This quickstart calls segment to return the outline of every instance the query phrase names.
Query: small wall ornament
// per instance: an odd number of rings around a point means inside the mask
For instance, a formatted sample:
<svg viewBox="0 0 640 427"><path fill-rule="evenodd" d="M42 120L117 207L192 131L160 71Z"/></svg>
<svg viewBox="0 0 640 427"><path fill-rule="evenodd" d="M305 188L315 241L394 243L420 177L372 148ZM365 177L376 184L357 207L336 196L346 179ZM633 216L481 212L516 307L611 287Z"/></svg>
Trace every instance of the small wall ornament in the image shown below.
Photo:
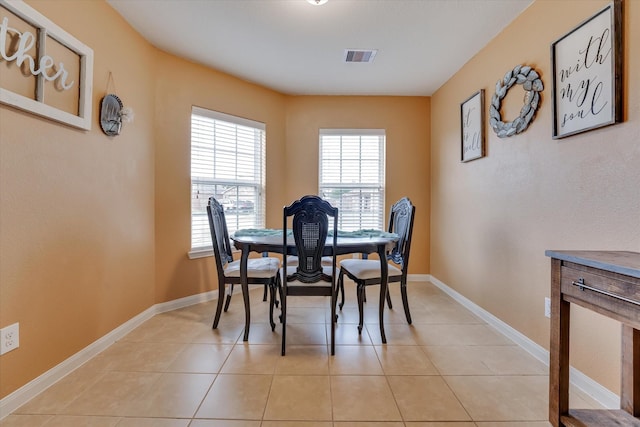
<svg viewBox="0 0 640 427"><path fill-rule="evenodd" d="M124 107L120 98L111 92L102 98L100 106L100 125L103 132L109 136L115 136L119 135L122 127L122 124L132 122L134 114L132 109L128 107ZM112 73L110 71L107 86L107 91L113 83L114 88Z"/></svg>
<svg viewBox="0 0 640 427"><path fill-rule="evenodd" d="M540 100L540 92L544 89L543 84L538 73L531 66L518 65L512 70L507 72L503 78L496 83L495 92L492 98L490 108L490 125L499 138L503 138L518 134L526 130L529 124L535 116ZM501 103L508 91L514 84L518 84L522 85L525 91L524 104L520 112L519 117L510 122L503 122L500 111Z"/></svg>

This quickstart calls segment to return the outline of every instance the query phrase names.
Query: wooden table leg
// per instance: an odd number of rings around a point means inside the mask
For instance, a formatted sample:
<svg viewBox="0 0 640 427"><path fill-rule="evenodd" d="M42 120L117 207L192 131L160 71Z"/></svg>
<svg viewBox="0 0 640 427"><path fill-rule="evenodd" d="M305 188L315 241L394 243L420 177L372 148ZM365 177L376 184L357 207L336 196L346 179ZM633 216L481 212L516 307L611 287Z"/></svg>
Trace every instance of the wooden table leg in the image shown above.
<svg viewBox="0 0 640 427"><path fill-rule="evenodd" d="M570 303L562 300L561 287L561 260L552 259L551 276L551 321L549 379L549 420L554 427L562 426L560 419L562 415L568 413L569 407L569 342L570 320Z"/></svg>
<svg viewBox="0 0 640 427"><path fill-rule="evenodd" d="M622 355L621 378L621 397L620 402L621 408L635 417L640 417L640 331L630 326L622 324Z"/></svg>
<svg viewBox="0 0 640 427"><path fill-rule="evenodd" d="M250 309L249 294L247 272L247 265L249 250L243 250L241 253L241 260L240 269L241 285L243 297L245 312L245 327L243 341L248 341L249 332L250 324Z"/></svg>
<svg viewBox="0 0 640 427"><path fill-rule="evenodd" d="M380 296L379 301L379 321L382 344L386 344L386 337L384 329L383 319L384 315L384 310L388 288L388 267L386 255L386 245L378 245L378 254L380 258L381 268Z"/></svg>

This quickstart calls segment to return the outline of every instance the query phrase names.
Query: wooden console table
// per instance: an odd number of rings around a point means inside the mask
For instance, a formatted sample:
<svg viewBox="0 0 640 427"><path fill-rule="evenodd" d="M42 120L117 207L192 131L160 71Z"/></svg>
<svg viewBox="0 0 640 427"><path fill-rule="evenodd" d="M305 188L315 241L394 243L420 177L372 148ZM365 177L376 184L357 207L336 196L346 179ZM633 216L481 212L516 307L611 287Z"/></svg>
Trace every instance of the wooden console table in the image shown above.
<svg viewBox="0 0 640 427"><path fill-rule="evenodd" d="M544 253L551 258L551 312L549 398L549 420L554 427L566 426L587 427L624 426L640 427L640 253L603 251L555 251L549 250ZM571 302L622 322L621 402L619 410L589 410L569 409L569 352L570 306Z"/></svg>

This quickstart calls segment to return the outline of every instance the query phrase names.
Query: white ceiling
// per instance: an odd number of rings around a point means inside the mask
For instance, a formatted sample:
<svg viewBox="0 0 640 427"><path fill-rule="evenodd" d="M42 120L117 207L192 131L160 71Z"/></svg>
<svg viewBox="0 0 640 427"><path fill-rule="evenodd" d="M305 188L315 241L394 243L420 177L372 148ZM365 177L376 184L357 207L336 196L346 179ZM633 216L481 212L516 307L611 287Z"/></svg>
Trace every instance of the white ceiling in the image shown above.
<svg viewBox="0 0 640 427"><path fill-rule="evenodd" d="M147 40L160 49L284 93L294 95L382 95L427 96L432 94L529 5L534 0L330 0L325 5L315 6L304 0L107 0ZM379 49L373 63L344 63L344 49Z"/></svg>

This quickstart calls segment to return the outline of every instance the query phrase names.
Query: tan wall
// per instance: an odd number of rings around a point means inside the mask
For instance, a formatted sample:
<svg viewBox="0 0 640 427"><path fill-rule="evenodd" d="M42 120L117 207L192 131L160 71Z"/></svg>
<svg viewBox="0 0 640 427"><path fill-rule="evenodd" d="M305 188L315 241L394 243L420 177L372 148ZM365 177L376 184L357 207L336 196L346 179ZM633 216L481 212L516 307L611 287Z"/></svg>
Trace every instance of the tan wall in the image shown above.
<svg viewBox="0 0 640 427"><path fill-rule="evenodd" d="M287 143L286 148L287 170L287 200L291 201L305 194L317 194L319 171L319 128L386 129L386 216L391 205L404 196L408 196L416 207L416 216L409 269L411 274L427 274L429 270L429 167L430 98L424 97L362 97L340 96L302 96L290 98L287 103Z"/></svg>
<svg viewBox="0 0 640 427"><path fill-rule="evenodd" d="M625 123L558 140L551 139L551 95L550 44L604 6L607 1L537 1L432 96L432 149L431 274L547 349L549 340L549 320L544 317L544 297L550 294L550 261L544 254L545 249L640 250L640 82L637 77L640 66L640 1L625 1ZM486 90L488 107L497 80L518 64L528 64L540 71L545 87L537 117L523 134L500 140L489 128L487 158L463 164L459 160L459 103L482 87ZM578 308L572 310L571 364L617 394L619 389L620 324ZM515 102L510 98L502 117L511 120L519 113L522 89L515 86Z"/></svg>
<svg viewBox="0 0 640 427"><path fill-rule="evenodd" d="M92 131L80 131L0 104L0 327L16 322L20 323L20 348L0 357L0 396L4 396L61 362L154 304L154 161L153 126L154 104L153 58L151 46L132 30L107 3L90 1L28 1L34 8L94 50L93 101ZM125 124L121 136L110 138L103 134L98 124L98 106L106 91L109 71L113 73L117 93L126 105L133 108L136 115L134 123Z"/></svg>

